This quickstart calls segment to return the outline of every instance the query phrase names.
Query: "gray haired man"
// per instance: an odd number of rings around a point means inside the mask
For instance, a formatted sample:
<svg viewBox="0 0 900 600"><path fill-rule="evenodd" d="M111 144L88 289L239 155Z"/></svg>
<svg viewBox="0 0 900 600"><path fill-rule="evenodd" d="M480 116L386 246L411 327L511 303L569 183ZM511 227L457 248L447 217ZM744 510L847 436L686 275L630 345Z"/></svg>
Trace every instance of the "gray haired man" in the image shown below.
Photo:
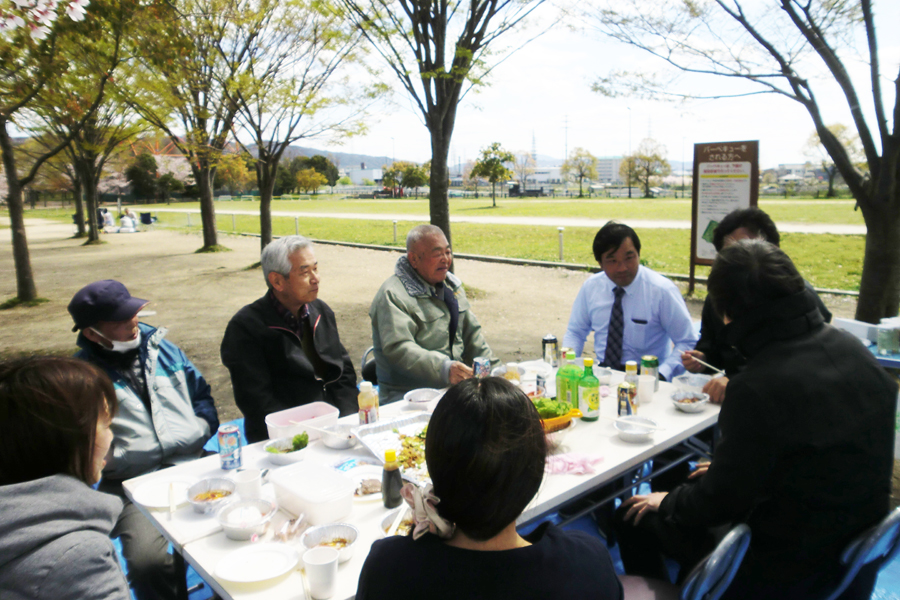
<svg viewBox="0 0 900 600"><path fill-rule="evenodd" d="M221 346L221 360L230 372L236 403L244 415L246 436L251 443L268 438L265 417L271 413L316 401L325 401L338 408L342 416L358 411L356 376L351 360L339 337L334 312L322 301L317 299L320 280L314 248L309 239L300 236L288 236L273 241L262 252L261 263L268 291L263 297L239 310L228 324Z"/></svg>
<svg viewBox="0 0 900 600"><path fill-rule="evenodd" d="M374 352L381 403L399 401L408 390L425 387L442 388L473 376L472 363L476 357L489 358L494 365L498 364L482 333L480 325L471 310L461 281L451 273L452 255L449 243L441 229L432 225L419 225L411 230L407 237L407 254L399 258L394 273L381 287L372 302L369 313L372 324Z"/></svg>

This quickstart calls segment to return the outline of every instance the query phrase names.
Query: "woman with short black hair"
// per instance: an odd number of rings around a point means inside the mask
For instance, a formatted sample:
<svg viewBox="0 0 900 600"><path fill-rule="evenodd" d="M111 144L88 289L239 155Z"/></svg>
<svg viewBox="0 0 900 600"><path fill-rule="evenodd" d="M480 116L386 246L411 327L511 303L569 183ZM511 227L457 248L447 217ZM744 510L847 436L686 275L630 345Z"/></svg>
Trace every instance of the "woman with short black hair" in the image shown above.
<svg viewBox="0 0 900 600"><path fill-rule="evenodd" d="M437 406L430 421L426 439L426 460L433 487L404 486L403 495L414 509L415 525L410 537L395 537L374 543L361 573L357 594L359 600L374 598L410 599L433 598L514 598L621 599L623 594L607 551L599 539L582 532L564 532L547 522L523 537L516 532L516 519L541 487L548 445L536 409L524 393L503 378L467 379L450 388Z"/></svg>
<svg viewBox="0 0 900 600"><path fill-rule="evenodd" d="M100 479L113 438L109 427L117 408L113 386L107 376L95 366L74 358L39 357L0 363L0 547L0 596L6 600L33 599L98 599L130 600L129 589L109 536L123 507L120 499L91 489Z"/></svg>

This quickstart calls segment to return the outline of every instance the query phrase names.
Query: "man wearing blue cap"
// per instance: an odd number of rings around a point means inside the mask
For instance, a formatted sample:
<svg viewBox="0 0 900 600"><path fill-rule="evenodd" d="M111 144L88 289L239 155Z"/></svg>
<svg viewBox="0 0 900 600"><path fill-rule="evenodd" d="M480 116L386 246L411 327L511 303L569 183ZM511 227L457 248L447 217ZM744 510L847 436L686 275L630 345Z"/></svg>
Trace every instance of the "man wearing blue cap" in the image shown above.
<svg viewBox="0 0 900 600"><path fill-rule="evenodd" d="M177 346L165 339L166 330L138 322L138 314L149 301L133 297L122 283L111 279L89 284L77 292L67 308L76 323L72 331L81 330L76 343L81 349L76 356L102 368L113 382L118 400L118 412L111 425L114 437L99 490L120 496L126 505L111 535L120 538L128 568L129 582L138 600L175 598L184 581L179 581L167 541L125 496L121 485L124 480L199 457L205 443L218 427L218 418L210 387L197 369Z"/></svg>

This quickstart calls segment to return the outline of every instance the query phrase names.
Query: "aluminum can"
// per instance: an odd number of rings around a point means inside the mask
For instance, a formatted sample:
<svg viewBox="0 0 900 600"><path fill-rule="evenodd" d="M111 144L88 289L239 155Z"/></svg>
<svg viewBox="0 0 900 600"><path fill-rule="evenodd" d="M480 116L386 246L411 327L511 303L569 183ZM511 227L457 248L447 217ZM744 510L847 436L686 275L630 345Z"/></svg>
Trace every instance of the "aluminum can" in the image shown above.
<svg viewBox="0 0 900 600"><path fill-rule="evenodd" d="M542 341L542 357L543 361L549 364L554 368L559 367L559 346L557 338L551 334L547 334Z"/></svg>
<svg viewBox="0 0 900 600"><path fill-rule="evenodd" d="M643 375L652 375L656 378L654 391L658 391L659 387L659 362L658 357L651 355L645 355L641 357L641 364L640 373Z"/></svg>
<svg viewBox="0 0 900 600"><path fill-rule="evenodd" d="M240 468L242 465L242 458L240 432L238 427L234 425L224 424L219 427L218 432L218 438L219 452L221 463L221 468L227 470Z"/></svg>
<svg viewBox="0 0 900 600"><path fill-rule="evenodd" d="M634 401L635 389L632 384L623 382L617 387L618 410L618 416L620 417L634 414Z"/></svg>
<svg viewBox="0 0 900 600"><path fill-rule="evenodd" d="M473 366L474 376L477 378L483 378L490 377L491 370L490 365L490 358L479 357L474 359Z"/></svg>

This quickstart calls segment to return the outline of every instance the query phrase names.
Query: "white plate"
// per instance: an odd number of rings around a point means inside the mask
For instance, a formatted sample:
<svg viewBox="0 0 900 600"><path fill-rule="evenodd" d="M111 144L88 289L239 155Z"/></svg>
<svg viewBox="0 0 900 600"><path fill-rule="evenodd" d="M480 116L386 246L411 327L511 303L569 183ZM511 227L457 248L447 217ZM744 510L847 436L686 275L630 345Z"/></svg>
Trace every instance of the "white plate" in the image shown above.
<svg viewBox="0 0 900 600"><path fill-rule="evenodd" d="M137 487L133 493L133 501L148 508L169 509L169 484L173 483L174 497L176 507L188 502L188 490L196 481L186 478L173 477L146 482Z"/></svg>
<svg viewBox="0 0 900 600"><path fill-rule="evenodd" d="M296 567L299 559L298 551L289 546L277 543L259 543L241 548L227 555L216 564L215 576L223 580L240 583L247 583L260 582L275 578L289 572Z"/></svg>
<svg viewBox="0 0 900 600"><path fill-rule="evenodd" d="M345 473L352 478L357 488L363 479L382 479L383 468L372 465L363 465L349 470ZM373 502L382 500L382 493L376 493L363 496L358 496L354 494L354 501L364 503Z"/></svg>

